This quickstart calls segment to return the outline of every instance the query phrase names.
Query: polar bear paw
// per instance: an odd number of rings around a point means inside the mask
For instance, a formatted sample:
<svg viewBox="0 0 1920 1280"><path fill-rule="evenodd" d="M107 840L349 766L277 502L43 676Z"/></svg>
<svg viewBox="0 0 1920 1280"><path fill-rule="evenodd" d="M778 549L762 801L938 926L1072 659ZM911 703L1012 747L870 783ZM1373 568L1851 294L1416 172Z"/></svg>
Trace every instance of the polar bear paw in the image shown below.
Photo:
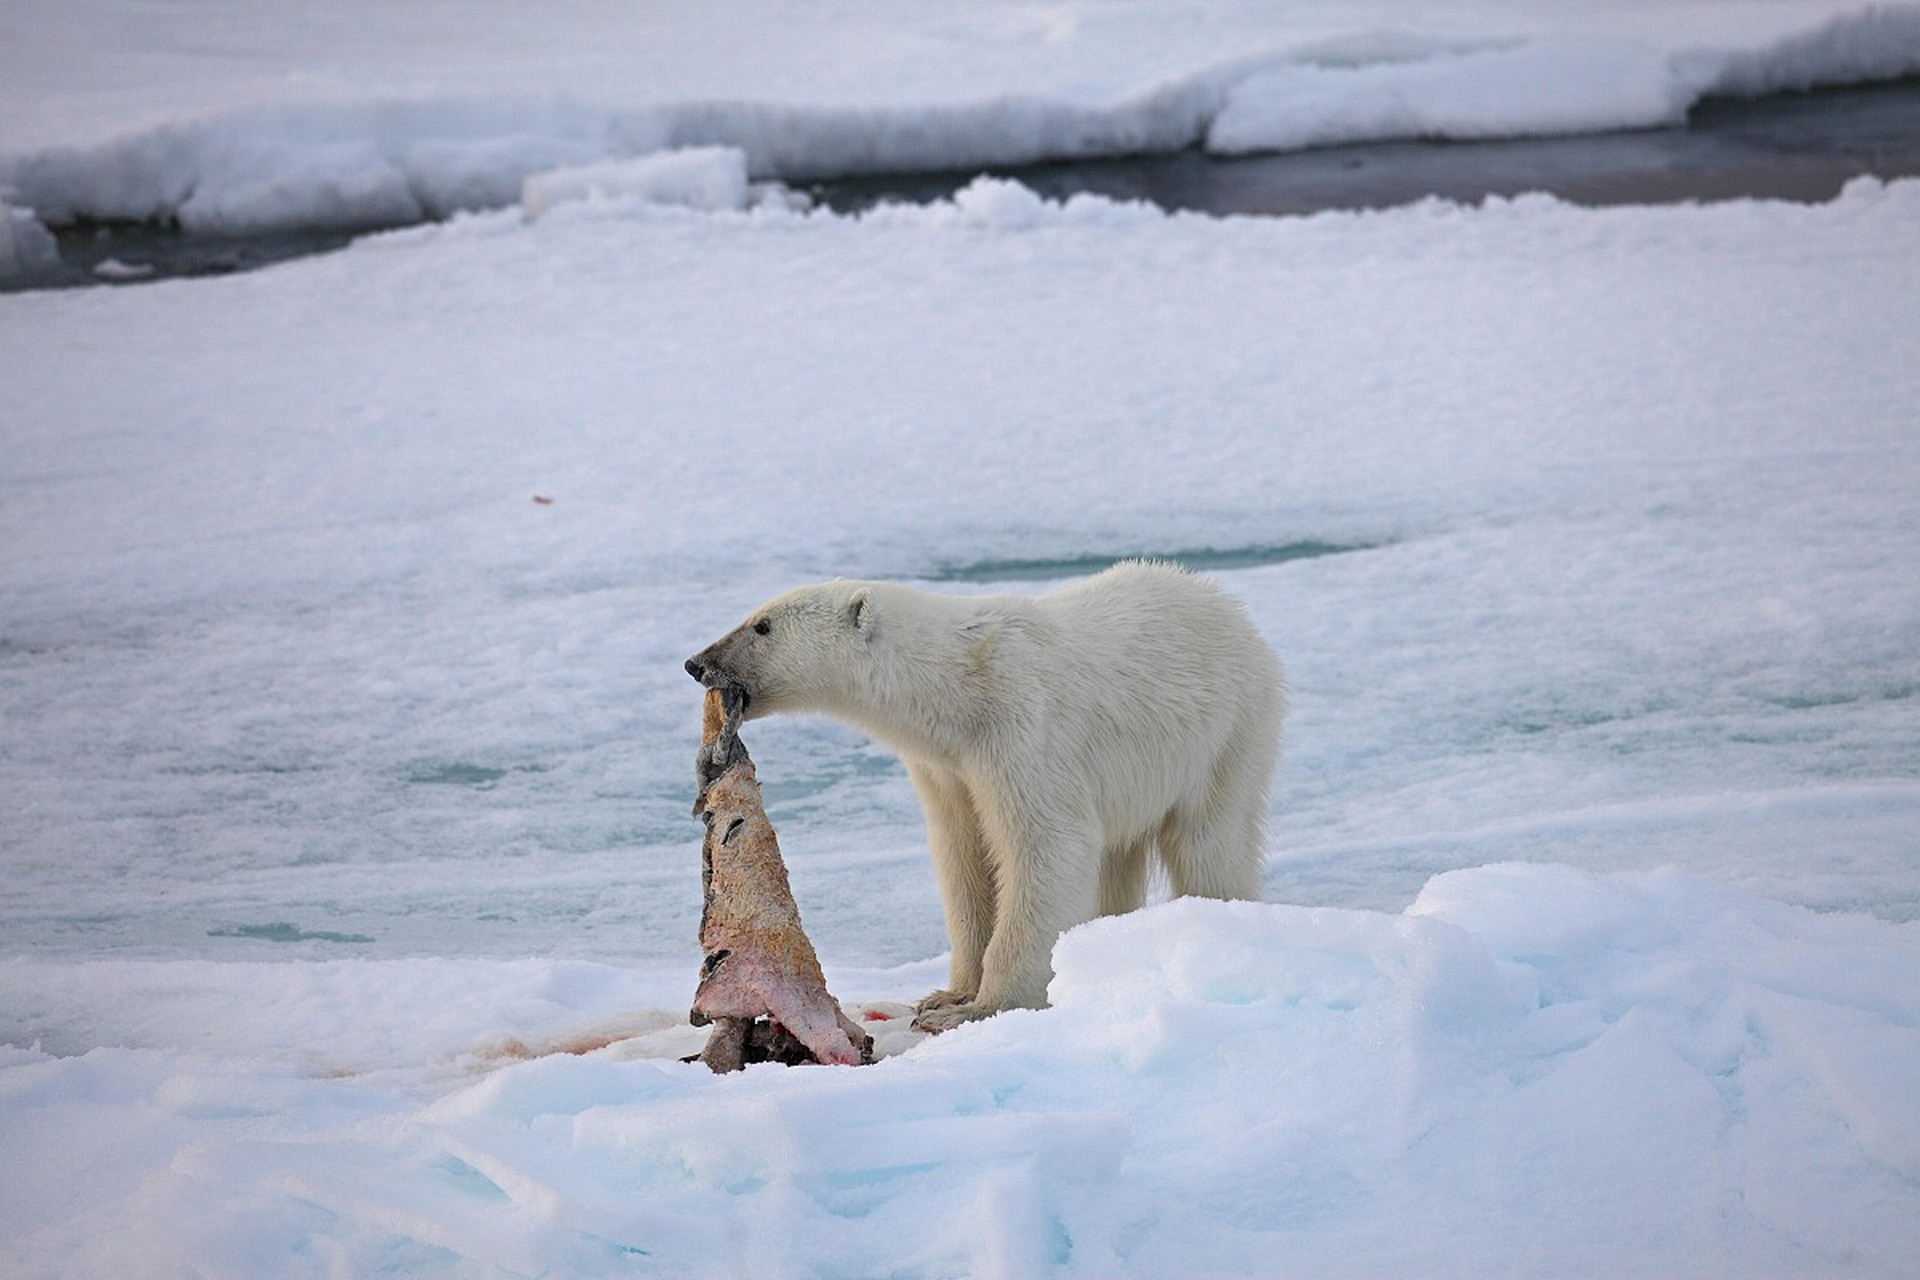
<svg viewBox="0 0 1920 1280"><path fill-rule="evenodd" d="M918 1015L950 1007L955 1005L971 1003L977 998L974 992L943 988L933 991L915 1003L914 1012Z"/></svg>
<svg viewBox="0 0 1920 1280"><path fill-rule="evenodd" d="M927 1008L924 1001L912 1021L914 1029L932 1034L937 1034L965 1023L990 1017L996 1010L984 1005L970 1002L946 1004L936 1008Z"/></svg>
<svg viewBox="0 0 1920 1280"><path fill-rule="evenodd" d="M930 993L915 1004L913 1025L916 1029L932 1033L943 1031L964 1022L977 1020L989 1016L994 1011L976 1003L977 997L973 992L940 989Z"/></svg>

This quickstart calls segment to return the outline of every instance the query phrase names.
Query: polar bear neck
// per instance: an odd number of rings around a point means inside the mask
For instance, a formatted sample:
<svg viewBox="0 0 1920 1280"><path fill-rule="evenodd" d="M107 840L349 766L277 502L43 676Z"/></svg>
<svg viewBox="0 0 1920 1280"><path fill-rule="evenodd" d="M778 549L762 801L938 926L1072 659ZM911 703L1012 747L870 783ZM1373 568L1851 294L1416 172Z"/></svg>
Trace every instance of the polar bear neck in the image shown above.
<svg viewBox="0 0 1920 1280"><path fill-rule="evenodd" d="M892 585L875 595L874 633L869 643L870 658L851 704L841 710L845 719L908 759L958 760L978 751L982 734L1005 714L996 711L1005 696L996 663L1010 631L1024 631L1031 621L1020 597L947 597Z"/></svg>

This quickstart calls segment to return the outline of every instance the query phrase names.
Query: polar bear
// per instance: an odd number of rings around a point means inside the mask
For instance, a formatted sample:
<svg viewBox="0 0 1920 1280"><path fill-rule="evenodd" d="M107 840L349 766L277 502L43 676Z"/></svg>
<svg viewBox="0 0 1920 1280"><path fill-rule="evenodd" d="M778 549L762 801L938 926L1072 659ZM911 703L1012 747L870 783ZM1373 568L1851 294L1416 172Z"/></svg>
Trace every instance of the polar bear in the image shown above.
<svg viewBox="0 0 1920 1280"><path fill-rule="evenodd" d="M921 802L952 950L949 983L918 1004L916 1024L935 1031L1008 1008L1044 1006L1054 941L1075 924L1143 905L1151 851L1157 853L1175 895L1259 899L1264 861L1263 824L1287 698L1281 663L1237 601L1175 564L1130 560L1050 595L947 596L886 582L836 581L798 588L754 610L740 626L686 662L688 672L709 687L736 683L747 693L747 719L774 713L823 713L849 723L900 754Z"/></svg>

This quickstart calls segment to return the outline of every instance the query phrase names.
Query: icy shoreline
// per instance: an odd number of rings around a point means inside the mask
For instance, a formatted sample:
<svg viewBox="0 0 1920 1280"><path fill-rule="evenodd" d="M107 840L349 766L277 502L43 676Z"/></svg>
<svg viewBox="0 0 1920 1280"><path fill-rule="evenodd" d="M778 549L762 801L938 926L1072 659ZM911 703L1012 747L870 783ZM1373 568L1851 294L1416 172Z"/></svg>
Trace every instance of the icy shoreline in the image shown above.
<svg viewBox="0 0 1920 1280"><path fill-rule="evenodd" d="M1788 91L1753 99L1703 99L1683 127L1533 139L1356 144L1251 156L1215 156L1197 148L1177 153L1006 167L993 172L1055 202L1087 193L1118 201L1143 201L1167 212L1265 216L1393 207L1430 197L1463 202L1541 192L1585 206L1774 199L1811 203L1831 200L1855 177L1890 179L1920 174L1920 78L1864 86ZM148 223L86 223L56 229L53 243L42 238L38 261L24 258L10 280L13 288L137 283L244 271L343 247L356 237L351 231L294 229L251 235L198 234ZM858 214L887 203L947 201L981 174L976 169L833 179L781 189L780 199ZM522 184L520 201L533 217L563 191L570 200L592 194L598 165L533 176ZM725 205L746 203L743 187ZM662 161L699 153L665 152ZM0 269L0 290L9 287L6 269Z"/></svg>
<svg viewBox="0 0 1920 1280"><path fill-rule="evenodd" d="M1677 125L1701 99L1891 80L1920 73L1920 8L1872 6L1820 15L1818 6L1804 10L1800 25L1739 41L1637 31L1628 37L1565 23L1466 37L1379 34L1308 38L1145 82L1110 69L1097 91L1067 97L1026 84L1018 64L977 68L935 102L786 100L770 93L619 104L602 84L589 96L556 82L541 89L473 96L334 89L261 103L234 102L143 127L113 126L92 140L35 141L31 114L14 104L0 142L0 193L50 225L86 220L173 223L201 235L385 228L516 203L526 180L544 172L702 145L739 149L753 179L790 182L917 171L1001 168L1064 160L1176 152L1190 147L1225 156L1378 141L1562 136Z"/></svg>

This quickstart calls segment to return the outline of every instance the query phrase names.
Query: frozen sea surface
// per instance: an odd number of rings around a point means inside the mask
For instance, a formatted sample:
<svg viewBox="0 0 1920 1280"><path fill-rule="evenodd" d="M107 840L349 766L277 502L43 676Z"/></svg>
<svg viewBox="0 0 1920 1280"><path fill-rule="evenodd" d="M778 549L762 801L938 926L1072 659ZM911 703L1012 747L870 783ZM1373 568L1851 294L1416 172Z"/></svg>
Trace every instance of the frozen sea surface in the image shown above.
<svg viewBox="0 0 1920 1280"><path fill-rule="evenodd" d="M720 1274L890 1274L1237 1274L1257 1259L1327 1274L1463 1273L1901 1274L1912 1255L1920 741L1914 338L1920 185L1859 182L1833 205L1581 210L1545 199L1279 221L1189 219L981 182L946 206L850 218L669 209L637 197L466 219L239 279L6 299L4 607L5 923L0 1124L21 1159L0 1208L27 1274ZM805 577L877 574L959 590L1038 589L1116 555L1173 553L1209 566L1290 660L1296 704L1274 815L1268 906L1166 905L1063 942L1054 1008L919 1044L885 1019L941 978L938 910L905 777L879 750L824 722L757 723L752 737L807 921L840 994L876 1016L895 1057L867 1073L759 1071L725 1082L683 1065L698 886L688 792L696 697L678 662L762 597Z"/></svg>
<svg viewBox="0 0 1920 1280"><path fill-rule="evenodd" d="M1544 201L1268 222L1174 218L1092 201L1050 206L1014 185L982 183L944 207L844 218L573 203L531 224L510 213L372 240L336 257L219 285L10 300L4 673L10 932L37 947L206 953L351 935L369 953L658 955L690 934L688 778L696 692L678 662L784 585L837 574L1037 589L1122 554L1187 555L1242 597L1292 666L1298 707L1277 802L1273 892L1292 900L1398 909L1434 870L1515 854L1608 867L1670 861L1808 903L1910 918L1916 659L1912 277L1903 271L1916 188L1861 184L1835 205L1586 212ZM891 758L830 724L756 726L773 804L821 922L870 963L914 960L940 948L913 797Z"/></svg>
<svg viewBox="0 0 1920 1280"><path fill-rule="evenodd" d="M1543 197L1280 220L1201 218L981 181L930 208L802 214L754 189L751 145L583 156L512 191L540 198L237 278L0 297L0 1210L0 1272L30 1276L969 1275L1910 1275L1920 1220L1920 435L1920 183L1856 181L1830 204L1581 209ZM698 827L688 815L698 699L679 662L767 595L808 578L878 575L953 591L1036 590L1133 554L1185 556L1241 599L1290 665L1295 709L1275 797L1266 904L1169 903L1070 933L1057 951L1053 1004L920 1041L893 1015L943 978L945 944L911 790L891 757L828 722L757 722L749 732L806 921L837 993L873 1022L889 1057L865 1070L763 1068L720 1079L690 1065ZM210 119L354 160L310 108L458 78L482 98L544 83L604 88L622 59L593 60L594 6L551 28L475 26L471 41L383 8L293 39L242 11L201 4L246 58L27 8L0 48L49 55L0 94L9 155L83 157L112 192L136 189L159 136L189 173ZM907 59L872 92L945 111L961 72L1098 99L1256 47L1357 29L1344 7L1002 5L880 29L860 7L834 4L659 88L664 101L715 101L747 81L794 103L826 92L780 67L874 68L837 52L947 44L944 79ZM1909 9L1622 5L1558 8L1554 40L1597 32L1769 81L1813 62L1866 75L1899 62ZM1489 3L1406 17L1412 64L1519 50L1517 8ZM719 20L662 7L661 47L681 55Z"/></svg>

